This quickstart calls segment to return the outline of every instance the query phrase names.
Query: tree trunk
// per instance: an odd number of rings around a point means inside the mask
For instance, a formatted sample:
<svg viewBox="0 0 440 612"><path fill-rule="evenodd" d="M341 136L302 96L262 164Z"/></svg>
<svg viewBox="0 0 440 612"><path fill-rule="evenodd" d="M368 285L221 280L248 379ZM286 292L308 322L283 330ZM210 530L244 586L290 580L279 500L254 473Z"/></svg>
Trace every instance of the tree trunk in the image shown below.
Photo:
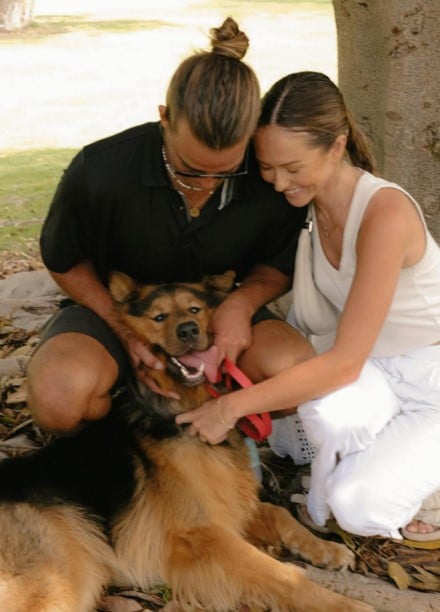
<svg viewBox="0 0 440 612"><path fill-rule="evenodd" d="M29 24L32 18L34 0L0 0L0 31L11 31L23 28Z"/></svg>
<svg viewBox="0 0 440 612"><path fill-rule="evenodd" d="M337 30L339 86L360 127L371 140L379 172L383 177L398 183L412 194L422 206L429 226L436 239L440 243L440 116L439 112L440 88L440 0L333 0Z"/></svg>

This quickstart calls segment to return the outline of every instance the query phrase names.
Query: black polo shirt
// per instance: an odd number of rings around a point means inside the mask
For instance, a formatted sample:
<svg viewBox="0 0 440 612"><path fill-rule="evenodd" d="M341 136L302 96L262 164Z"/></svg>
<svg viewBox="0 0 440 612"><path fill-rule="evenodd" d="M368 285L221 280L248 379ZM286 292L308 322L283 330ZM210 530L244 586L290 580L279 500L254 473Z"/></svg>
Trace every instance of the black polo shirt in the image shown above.
<svg viewBox="0 0 440 612"><path fill-rule="evenodd" d="M61 179L42 229L41 248L43 261L51 271L62 273L85 260L92 261L103 283L107 283L108 271L119 270L142 282L196 281L206 274L218 274L230 269L236 270L238 280L243 279L256 264L270 265L291 276L298 235L306 209L296 209L288 204L282 194L277 194L272 187L261 179L253 151L249 155L249 174L232 179L231 197L226 206L220 208L221 188L210 198L198 218L189 221L180 194L171 186L161 155L162 139L158 123L146 123L86 146L74 158Z"/></svg>

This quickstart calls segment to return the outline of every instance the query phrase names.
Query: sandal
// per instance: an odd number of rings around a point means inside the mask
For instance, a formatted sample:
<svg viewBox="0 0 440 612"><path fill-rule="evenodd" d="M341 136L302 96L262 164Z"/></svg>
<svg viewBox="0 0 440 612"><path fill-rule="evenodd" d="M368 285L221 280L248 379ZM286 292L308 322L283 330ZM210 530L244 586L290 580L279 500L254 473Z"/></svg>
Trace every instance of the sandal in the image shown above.
<svg viewBox="0 0 440 612"><path fill-rule="evenodd" d="M418 542L432 542L440 540L440 527L437 525L435 530L429 533L422 533L410 531L405 528L401 528L400 531L403 537L407 540Z"/></svg>

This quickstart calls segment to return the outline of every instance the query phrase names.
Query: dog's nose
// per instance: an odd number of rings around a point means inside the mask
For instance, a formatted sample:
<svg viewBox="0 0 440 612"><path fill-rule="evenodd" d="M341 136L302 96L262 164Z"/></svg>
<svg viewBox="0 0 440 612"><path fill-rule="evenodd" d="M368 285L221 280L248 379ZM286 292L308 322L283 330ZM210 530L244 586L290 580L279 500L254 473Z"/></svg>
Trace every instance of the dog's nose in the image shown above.
<svg viewBox="0 0 440 612"><path fill-rule="evenodd" d="M182 323L177 326L177 336L181 341L186 342L197 339L200 331L198 325L193 320L188 322Z"/></svg>

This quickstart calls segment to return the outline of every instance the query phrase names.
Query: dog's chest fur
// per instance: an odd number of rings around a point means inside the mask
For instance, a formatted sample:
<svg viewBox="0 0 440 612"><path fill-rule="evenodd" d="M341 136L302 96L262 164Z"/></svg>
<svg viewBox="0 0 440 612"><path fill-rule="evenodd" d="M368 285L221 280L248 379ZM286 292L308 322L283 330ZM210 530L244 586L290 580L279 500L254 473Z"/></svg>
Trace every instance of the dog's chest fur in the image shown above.
<svg viewBox="0 0 440 612"><path fill-rule="evenodd" d="M250 469L247 449L238 433L233 431L228 442L222 445L210 446L184 432L175 430L169 437L164 436L168 425L156 421L151 432L162 432L158 438L151 434L138 438L139 452L135 463L136 487L130 507L118 515L112 529L112 541L122 566L129 568L130 575L136 577L136 582L147 587L163 579L164 551L170 549L165 543L170 534L179 533L185 535L195 529L209 525L227 526L232 530L243 535L258 503L257 484Z"/></svg>

